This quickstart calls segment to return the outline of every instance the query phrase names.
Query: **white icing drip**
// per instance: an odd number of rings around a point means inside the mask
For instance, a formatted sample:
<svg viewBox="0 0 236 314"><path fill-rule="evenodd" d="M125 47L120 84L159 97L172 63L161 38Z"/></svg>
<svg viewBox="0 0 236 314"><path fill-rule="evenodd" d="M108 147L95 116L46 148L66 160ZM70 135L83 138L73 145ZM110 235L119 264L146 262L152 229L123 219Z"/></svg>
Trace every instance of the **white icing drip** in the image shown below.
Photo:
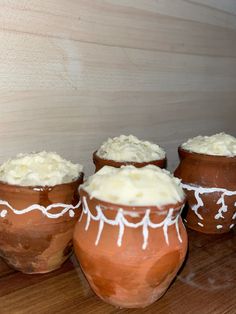
<svg viewBox="0 0 236 314"><path fill-rule="evenodd" d="M224 219L223 213L226 213L228 209L228 205L225 202L225 196L231 196L236 195L236 191L232 191L222 188L207 188L199 186L190 185L188 184L182 183L182 187L187 190L190 191L194 191L194 195L196 199L197 203L197 204L193 205L191 209L195 212L196 216L203 221L203 217L198 213L198 209L202 206L204 206L203 202L200 195L203 194L218 192L216 193L222 193L220 197L217 201L216 204L221 204L221 206L218 211L219 212L215 215L215 219L217 220L221 218ZM234 212L232 219L236 219L236 212ZM234 204L235 208L236 206L236 201ZM221 228L216 228L218 229L222 228L220 227Z"/></svg>
<svg viewBox="0 0 236 314"><path fill-rule="evenodd" d="M87 219L85 227L86 232L87 231L90 223L91 216L89 215L88 214ZM92 214L91 213L91 215L92 215Z"/></svg>
<svg viewBox="0 0 236 314"><path fill-rule="evenodd" d="M82 211L78 221L80 222L82 219L83 215L83 211Z"/></svg>
<svg viewBox="0 0 236 314"><path fill-rule="evenodd" d="M182 238L181 238L179 229L178 218L175 222L175 225L176 229L179 242L182 243ZM181 210L182 212L182 209Z"/></svg>
<svg viewBox="0 0 236 314"><path fill-rule="evenodd" d="M162 227L166 243L169 245L168 231L168 227L175 224L176 230L178 237L179 241L182 242L182 239L180 233L178 224L179 222L180 212L173 220L172 217L174 209L173 208L169 209L168 214L162 222L156 224L156 223L151 222L150 217L150 209L146 209L144 217L140 221L136 223L129 222L125 217L125 215L133 216L133 213L128 211L124 211L121 207L117 213L114 220L108 218L104 215L100 206L96 206L97 215L93 215L88 206L86 198L87 197L83 197L83 214L87 215L87 218L85 228L86 232L88 230L91 220L95 221L99 221L98 233L95 241L95 245L98 245L100 240L105 223L112 226L118 226L119 228L117 243L118 246L121 246L124 233L125 227L134 228L142 227L143 241L142 249L144 250L147 248L148 242L149 232L149 228L153 228L153 229ZM81 221L81 216L79 221Z"/></svg>
<svg viewBox="0 0 236 314"><path fill-rule="evenodd" d="M199 219L203 220L202 214L201 216L198 212L199 207L203 206L203 202L201 198L199 196L200 191L195 191L195 197L198 203L194 205L193 206L192 208L195 213L198 217Z"/></svg>
<svg viewBox="0 0 236 314"><path fill-rule="evenodd" d="M75 213L74 212L75 209L79 208L79 207L81 203L80 201L76 206L70 205L72 204L55 203L50 205L46 207L43 206L38 204L34 204L24 209L18 210L12 207L7 201L1 200L0 201L0 205L6 206L14 212L14 214L20 215L28 213L32 211L37 210L41 211L43 215L47 216L47 218L56 219L60 217L61 217L68 212L70 217L74 217ZM0 213L0 217L3 218L7 215L8 211L6 209L2 209ZM50 211L54 208L59 208L64 208L58 213L50 213Z"/></svg>
<svg viewBox="0 0 236 314"><path fill-rule="evenodd" d="M217 225L216 228L219 229L223 228L223 226L221 225Z"/></svg>
<svg viewBox="0 0 236 314"><path fill-rule="evenodd" d="M121 218L119 221L119 232L117 244L120 248L122 244L122 240L124 232L124 224L122 224Z"/></svg>
<svg viewBox="0 0 236 314"><path fill-rule="evenodd" d="M198 209L202 206L203 206L203 204L202 200L199 196L199 194L203 193L205 192L203 192L201 187L196 188L190 185L186 184L181 183L183 184L181 184L183 188L188 189L186 190L190 191L194 190L194 194L197 201L197 204L193 205L192 209L195 213L199 219L203 220L203 217L198 213Z"/></svg>
<svg viewBox="0 0 236 314"><path fill-rule="evenodd" d="M227 205L225 203L224 197L226 194L224 193L226 192L222 193L221 197L218 199L217 204L221 204L221 206L218 211L219 212L215 215L215 219L217 219L217 220L221 218L225 219L224 218L223 213L226 213L228 209Z"/></svg>
<svg viewBox="0 0 236 314"><path fill-rule="evenodd" d="M101 234L103 230L104 225L104 221L102 220L100 220L99 223L99 227L97 237L95 243L96 247L98 245L101 235Z"/></svg>
<svg viewBox="0 0 236 314"><path fill-rule="evenodd" d="M75 215L75 212L71 209L69 211L69 215L72 219Z"/></svg>
<svg viewBox="0 0 236 314"><path fill-rule="evenodd" d="M144 242L143 240L143 242L142 249L144 250L147 246L149 233L148 228L148 224L146 223L144 224L143 225L143 231L142 229L143 237ZM147 209L145 215L146 216L148 217L150 213L150 211L151 210ZM147 219L148 218L144 219L147 220Z"/></svg>
<svg viewBox="0 0 236 314"><path fill-rule="evenodd" d="M234 226L234 224L231 224L230 227L231 230Z"/></svg>
<svg viewBox="0 0 236 314"><path fill-rule="evenodd" d="M198 222L198 225L202 227L204 227L204 225L202 223Z"/></svg>
<svg viewBox="0 0 236 314"><path fill-rule="evenodd" d="M6 209L2 210L0 213L0 217L2 218L6 217L6 216L8 212Z"/></svg>

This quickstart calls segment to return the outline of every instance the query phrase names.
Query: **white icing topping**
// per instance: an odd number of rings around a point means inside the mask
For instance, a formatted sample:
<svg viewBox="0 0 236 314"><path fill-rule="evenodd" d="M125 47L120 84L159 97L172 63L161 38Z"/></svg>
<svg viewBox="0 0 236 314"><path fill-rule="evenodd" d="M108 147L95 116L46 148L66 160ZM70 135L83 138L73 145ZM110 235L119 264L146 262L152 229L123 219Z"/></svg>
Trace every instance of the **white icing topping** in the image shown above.
<svg viewBox="0 0 236 314"><path fill-rule="evenodd" d="M183 143L181 147L186 150L193 152L205 154L210 155L226 156L231 157L236 156L236 138L230 135L224 133L221 133L210 136L199 136L189 139L187 142Z"/></svg>
<svg viewBox="0 0 236 314"><path fill-rule="evenodd" d="M124 236L125 228L137 228L142 227L143 238L143 242L142 249L144 250L148 247L149 230L150 228L154 229L162 227L166 244L169 245L168 226L175 225L176 230L179 242L183 243L182 240L179 229L179 219L182 209L174 218L173 215L174 209L170 208L166 217L159 223L153 223L150 219L150 209L146 209L145 214L140 220L139 222L135 223L129 222L124 216L132 216L133 212L125 211L121 208L117 211L116 217L114 219L108 219L103 213L103 211L100 206L96 206L96 212L95 216L90 210L87 203L86 197L82 198L83 211L79 221L83 220L82 219L82 214L87 215L87 219L85 229L87 231L89 227L91 220L99 222L98 233L95 242L96 247L99 243L105 223L112 226L118 226L119 229L117 239L117 244L119 247L122 246L123 234Z"/></svg>
<svg viewBox="0 0 236 314"><path fill-rule="evenodd" d="M156 160L165 159L165 152L159 145L152 143L148 141L141 141L136 137L132 135L126 136L122 135L118 137L110 138L105 142L101 146L96 153L100 158L117 161L125 161L142 162L146 162Z"/></svg>
<svg viewBox="0 0 236 314"><path fill-rule="evenodd" d="M136 168L133 166L124 166L120 168L116 168L107 166L104 167L88 179L81 187L90 194L90 197L94 197L102 200L117 204L144 206L146 205L151 206L161 206L169 204L175 204L184 200L184 193L178 178L173 177L168 171L152 165L148 165L142 168Z"/></svg>
<svg viewBox="0 0 236 314"><path fill-rule="evenodd" d="M0 180L9 184L24 186L53 186L58 184L67 183L77 179L79 175L82 171L82 166L78 164L74 164L71 162L64 159L55 153L42 151L38 153L20 154L16 156L16 158L8 160L0 166Z"/></svg>
<svg viewBox="0 0 236 314"><path fill-rule="evenodd" d="M56 219L63 216L64 215L68 212L70 217L73 218L75 215L75 210L78 209L81 203L79 200L79 202L76 206L70 205L72 204L55 203L50 205L46 207L43 206L38 204L33 204L31 205L26 208L18 210L12 207L7 201L1 200L0 201L0 205L2 205L6 207L16 214L17 215L22 215L30 212L35 210L40 211L41 211L43 215L47 216L47 218ZM8 210L4 209L0 210L0 216L1 218L5 218L8 214ZM61 212L55 213L50 213L50 209L51 210L55 208L62 208Z"/></svg>

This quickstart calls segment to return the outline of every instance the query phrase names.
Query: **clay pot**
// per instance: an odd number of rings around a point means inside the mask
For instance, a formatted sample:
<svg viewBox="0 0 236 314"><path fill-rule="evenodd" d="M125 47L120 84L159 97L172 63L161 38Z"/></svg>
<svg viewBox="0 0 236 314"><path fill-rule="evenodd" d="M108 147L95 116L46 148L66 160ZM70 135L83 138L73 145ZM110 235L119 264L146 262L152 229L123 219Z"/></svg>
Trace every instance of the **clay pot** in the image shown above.
<svg viewBox="0 0 236 314"><path fill-rule="evenodd" d="M81 188L80 193L83 208L83 212L75 228L73 240L75 252L85 276L95 293L103 300L118 307L133 308L145 307L159 299L166 291L178 271L184 260L187 248L187 235L180 214L182 203L166 206L161 209L154 206L138 206L134 207L114 204L102 201L95 198L90 199L89 195Z"/></svg>
<svg viewBox="0 0 236 314"><path fill-rule="evenodd" d="M59 268L72 252L72 238L74 226L80 214L78 188L83 181L83 174L81 174L78 179L70 183L62 184L51 187L40 187L42 186L30 187L11 185L0 182L0 254L10 266L25 273L45 273Z"/></svg>
<svg viewBox="0 0 236 314"><path fill-rule="evenodd" d="M175 172L175 176L176 176L182 179L182 185L187 196L188 206L184 212L184 218L188 227L195 230L205 233L210 233L215 234L228 232L234 226L236 218L236 209L235 205L236 199L236 157L215 156L189 152L179 147L178 151L180 159L180 163Z"/></svg>
<svg viewBox="0 0 236 314"><path fill-rule="evenodd" d="M121 162L112 160L104 159L100 157L95 153L97 152L96 150L93 154L93 161L95 165L95 172L99 171L102 167L107 166L111 166L116 168L120 168L121 166L132 165L136 167L137 168L141 168L147 165L151 164L157 166L161 168L166 168L167 160L167 158L156 160L145 162L137 162L125 161Z"/></svg>

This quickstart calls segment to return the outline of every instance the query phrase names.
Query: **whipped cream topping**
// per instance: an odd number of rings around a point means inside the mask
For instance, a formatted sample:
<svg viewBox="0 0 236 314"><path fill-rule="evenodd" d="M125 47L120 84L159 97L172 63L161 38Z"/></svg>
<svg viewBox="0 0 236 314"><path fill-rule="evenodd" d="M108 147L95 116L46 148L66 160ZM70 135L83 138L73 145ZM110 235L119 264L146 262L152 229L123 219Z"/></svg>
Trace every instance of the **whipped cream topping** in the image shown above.
<svg viewBox="0 0 236 314"><path fill-rule="evenodd" d="M120 168L116 168L108 166L104 167L96 173L88 178L88 179L80 188L84 189L89 194L91 198L95 197L95 198L112 203L133 206L161 206L169 204L174 204L183 201L185 196L179 179L174 177L168 171L152 165L148 165L142 168L137 168L133 166L124 166Z"/></svg>
<svg viewBox="0 0 236 314"><path fill-rule="evenodd" d="M82 172L83 168L80 164L74 164L69 161L64 159L56 153L43 151L38 153L18 154L15 159L10 159L2 164L0 167L0 180L9 184L24 186L53 186L59 184L71 182L78 178L80 173Z"/></svg>
<svg viewBox="0 0 236 314"><path fill-rule="evenodd" d="M210 155L226 156L231 157L236 156L236 138L230 135L226 134L222 132L211 136L198 136L190 139L186 142L181 145L182 148L189 151L199 153Z"/></svg>
<svg viewBox="0 0 236 314"><path fill-rule="evenodd" d="M96 153L98 157L105 159L117 161L147 162L150 161L164 159L165 157L165 152L159 145L152 143L148 141L143 141L132 135L127 136L125 135L120 135L119 137L109 138L101 146Z"/></svg>

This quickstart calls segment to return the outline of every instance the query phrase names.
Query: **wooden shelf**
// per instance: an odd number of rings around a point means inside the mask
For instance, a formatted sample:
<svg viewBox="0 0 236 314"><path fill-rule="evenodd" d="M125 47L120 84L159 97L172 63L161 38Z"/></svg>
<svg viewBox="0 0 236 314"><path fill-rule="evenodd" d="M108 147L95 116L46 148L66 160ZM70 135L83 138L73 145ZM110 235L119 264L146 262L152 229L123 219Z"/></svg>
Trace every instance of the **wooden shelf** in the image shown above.
<svg viewBox="0 0 236 314"><path fill-rule="evenodd" d="M146 313L205 314L209 313L220 314L235 314L236 303L236 229L227 234L214 236L203 234L188 230L189 238L189 251L186 261L174 282L163 297L152 305L144 309L117 309L101 301L93 294L86 281L74 256L64 264L62 268L49 274L41 275L26 275L11 269L5 264L3 260L0 260L0 314L29 313L51 313L84 313Z"/></svg>

